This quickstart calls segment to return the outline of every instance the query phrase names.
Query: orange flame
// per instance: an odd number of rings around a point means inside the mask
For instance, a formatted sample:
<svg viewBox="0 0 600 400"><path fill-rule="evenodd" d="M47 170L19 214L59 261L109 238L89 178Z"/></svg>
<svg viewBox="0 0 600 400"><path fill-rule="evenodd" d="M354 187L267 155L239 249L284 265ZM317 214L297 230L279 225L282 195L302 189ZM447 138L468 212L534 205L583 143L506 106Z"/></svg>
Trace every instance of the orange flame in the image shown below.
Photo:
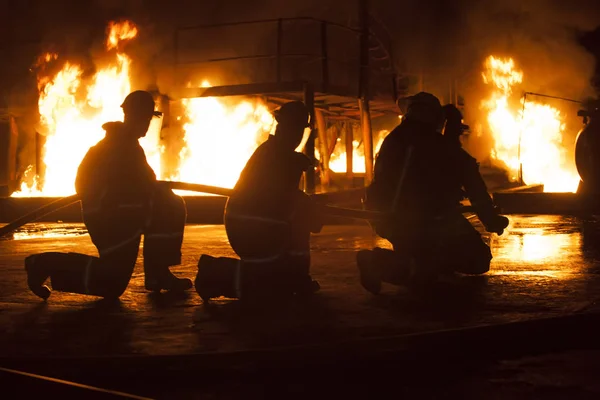
<svg viewBox="0 0 600 400"><path fill-rule="evenodd" d="M43 177L31 176L31 165L27 170L19 192L13 193L12 197L39 196L63 196L73 194L75 177L78 165L89 148L103 138L104 132L101 126L105 122L122 119L121 102L130 91L129 71L131 61L125 54L117 53L113 64L99 70L93 78L92 83L86 87L80 82L83 72L80 66L65 62L63 68L53 77L43 76L39 78L40 92L38 103L41 125L47 134L43 151L44 155L45 173ZM44 54L43 59L49 61L58 57Z"/></svg>
<svg viewBox="0 0 600 400"><path fill-rule="evenodd" d="M521 99L521 105L512 108L509 102L513 87L523 81L523 72L515 69L515 62L511 59L500 59L490 55L485 62L486 71L482 74L484 83L494 85L496 89L492 93L490 97L482 102L482 107L488 111L487 121L495 143L491 158L504 162L513 180L517 180L521 169L524 184L544 184L544 192L575 192L579 181L578 175L573 167L566 162L566 151L562 143L565 128L564 117L557 109L548 105Z"/></svg>
<svg viewBox="0 0 600 400"><path fill-rule="evenodd" d="M180 164L176 178L183 181L233 188L245 164L254 151L268 136L274 127L275 121L267 106L260 102L254 102L210 97L202 98L183 99L187 121L184 125L185 136L184 137L185 145L180 154ZM211 86L209 82L203 81L202 88Z"/></svg>
<svg viewBox="0 0 600 400"><path fill-rule="evenodd" d="M118 23L114 22L110 22L108 29L109 32L106 44L107 51L108 50L116 49L121 41L130 40L136 37L138 33L138 29L132 22L128 21L124 21Z"/></svg>
<svg viewBox="0 0 600 400"><path fill-rule="evenodd" d="M340 139L338 139L333 153L330 158L329 165L330 170L336 173L341 173L346 172L347 166L346 164L347 156L344 145ZM366 169L365 161L364 148L361 142L357 140L353 140L352 169L354 173L365 173ZM382 130L375 138L374 156L378 153L383 141L389 132L388 130Z"/></svg>
<svg viewBox="0 0 600 400"><path fill-rule="evenodd" d="M129 73L131 61L127 55L117 51L114 64L99 69L89 86L82 83L82 69L77 65L65 63L61 71L52 77L44 76L39 78L40 92L39 103L40 121L47 134L43 158L45 173L43 177L31 176L33 169L31 165L27 170L19 192L13 193L13 197L38 196L65 196L75 193L74 184L77 168L88 149L104 137L102 124L109 121L122 120L121 102L131 90ZM140 140L149 163L160 180L179 180L228 187L234 186L244 165L253 152L274 128L276 123L266 105L259 101L254 102L219 98L196 98L183 101L185 113L184 136L185 145L180 153L179 165L170 169L176 172L170 177L161 169L165 147L161 138L162 119L154 119L146 136ZM120 24L112 24L107 42L107 49L114 49L120 40L134 37L137 32L134 25L128 22ZM298 152L302 149L310 131L306 129L303 142L298 148ZM211 86L207 81L202 86Z"/></svg>
<svg viewBox="0 0 600 400"><path fill-rule="evenodd" d="M58 59L58 54L54 53L47 52L39 56L35 66L38 66L49 63L54 60Z"/></svg>

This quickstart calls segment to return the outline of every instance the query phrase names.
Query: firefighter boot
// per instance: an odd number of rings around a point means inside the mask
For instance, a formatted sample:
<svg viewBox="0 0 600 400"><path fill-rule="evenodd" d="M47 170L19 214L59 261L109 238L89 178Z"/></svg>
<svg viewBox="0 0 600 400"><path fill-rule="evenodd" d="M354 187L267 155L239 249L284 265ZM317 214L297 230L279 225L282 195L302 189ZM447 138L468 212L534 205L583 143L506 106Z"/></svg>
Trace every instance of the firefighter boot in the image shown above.
<svg viewBox="0 0 600 400"><path fill-rule="evenodd" d="M383 282L395 285L401 285L406 284L410 274L409 263L406 259L397 252L392 250L376 247L372 250L362 250L357 253L357 262L360 274L361 283L364 288L374 294L378 294L381 290L381 284Z"/></svg>
<svg viewBox="0 0 600 400"><path fill-rule="evenodd" d="M58 291L96 296L107 298L118 298L126 290L134 265L129 266L120 264L101 262L99 258L83 254L75 253L46 252L30 256L25 259L25 266L28 276L28 285L34 294L44 299L49 298L51 291L47 286L43 285L46 279L50 278L53 290Z"/></svg>
<svg viewBox="0 0 600 400"><path fill-rule="evenodd" d="M305 296L313 294L319 291L321 287L318 281L312 279L310 275L300 278L300 279L295 286L295 290L294 291L297 295L301 296Z"/></svg>
<svg viewBox="0 0 600 400"><path fill-rule="evenodd" d="M413 261L413 257L398 251L375 247L373 251L374 262L381 268L381 281L398 286L404 285L407 283L412 272Z"/></svg>
<svg viewBox="0 0 600 400"><path fill-rule="evenodd" d="M379 294L381 290L382 277L381 268L380 266L374 263L374 255L372 250L360 250L356 255L358 269L359 269L361 285L368 291L374 294Z"/></svg>
<svg viewBox="0 0 600 400"><path fill-rule="evenodd" d="M223 257L218 258L202 254L198 263L198 271L195 280L195 289L204 302L208 302L211 298L221 297L234 298L240 298L239 288L241 284L235 282L239 282L240 274L240 267L241 261L233 258Z"/></svg>
<svg viewBox="0 0 600 400"><path fill-rule="evenodd" d="M51 292L48 286L44 285L44 282L49 278L50 274L48 266L40 262L39 254L27 256L24 262L27 275L27 282L30 289L37 296L45 300L50 296Z"/></svg>
<svg viewBox="0 0 600 400"><path fill-rule="evenodd" d="M146 290L158 293L162 290L165 290L173 292L182 292L191 289L193 285L192 281L187 278L179 278L170 271L168 266L144 262L145 284Z"/></svg>
<svg viewBox="0 0 600 400"><path fill-rule="evenodd" d="M97 257L76 253L51 253L47 256L53 256L50 260L50 277L52 284L52 288L56 291L102 297L106 299L117 299L123 294L127 287L133 270L133 264L129 262L124 262L101 260Z"/></svg>
<svg viewBox="0 0 600 400"><path fill-rule="evenodd" d="M289 291L300 296L305 296L313 294L320 290L320 284L315 280L313 280L310 274L310 256L304 254L302 255L284 256L281 260L273 265L273 269L269 275L274 275L283 273L284 275L279 278L281 285L285 285L284 281L289 281ZM288 274L284 272L288 270Z"/></svg>

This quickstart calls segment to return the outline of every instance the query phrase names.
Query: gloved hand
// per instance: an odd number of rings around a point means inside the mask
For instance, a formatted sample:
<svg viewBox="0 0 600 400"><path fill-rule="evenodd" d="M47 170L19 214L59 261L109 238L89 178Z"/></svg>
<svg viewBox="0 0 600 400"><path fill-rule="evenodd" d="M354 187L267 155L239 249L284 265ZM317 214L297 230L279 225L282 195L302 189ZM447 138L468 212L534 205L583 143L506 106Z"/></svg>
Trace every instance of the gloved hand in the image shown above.
<svg viewBox="0 0 600 400"><path fill-rule="evenodd" d="M509 224L509 220L506 216L497 215L484 222L483 220L486 231L498 234L498 235L502 235L505 229Z"/></svg>
<svg viewBox="0 0 600 400"><path fill-rule="evenodd" d="M298 192L299 199L298 206L302 210L301 212L303 216L304 221L303 222L307 224L310 232L315 233L320 233L324 225L324 217L321 212L320 203L316 200L319 198L313 195L309 195L301 191Z"/></svg>

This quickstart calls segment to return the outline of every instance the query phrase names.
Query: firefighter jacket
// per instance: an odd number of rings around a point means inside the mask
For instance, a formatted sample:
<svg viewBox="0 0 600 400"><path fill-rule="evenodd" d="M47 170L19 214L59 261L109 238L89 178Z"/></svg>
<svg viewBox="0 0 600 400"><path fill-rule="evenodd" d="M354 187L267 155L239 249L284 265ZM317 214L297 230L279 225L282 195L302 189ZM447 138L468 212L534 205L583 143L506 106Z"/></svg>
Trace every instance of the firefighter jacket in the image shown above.
<svg viewBox="0 0 600 400"><path fill-rule="evenodd" d="M270 136L268 140L259 146L249 160L241 173L228 204L228 211L286 221L291 218L301 198L305 197L304 193L298 189L302 173L310 167L310 161L305 155L279 146L277 136Z"/></svg>
<svg viewBox="0 0 600 400"><path fill-rule="evenodd" d="M417 121L406 119L385 138L376 161L373 181L367 192L366 207L386 212L392 211L398 213L409 215L412 219L425 220L455 212L462 197L464 188L482 221L492 218L496 215L493 204L479 171L477 161L463 149L454 144L438 132Z"/></svg>
<svg viewBox="0 0 600 400"><path fill-rule="evenodd" d="M106 132L105 138L90 148L79 166L75 184L77 193L81 196L84 214L88 211L108 210L126 206L138 207L142 205L147 205L155 188L156 176L146 159L145 154L137 139L125 133L125 125L121 122L110 122L102 125Z"/></svg>

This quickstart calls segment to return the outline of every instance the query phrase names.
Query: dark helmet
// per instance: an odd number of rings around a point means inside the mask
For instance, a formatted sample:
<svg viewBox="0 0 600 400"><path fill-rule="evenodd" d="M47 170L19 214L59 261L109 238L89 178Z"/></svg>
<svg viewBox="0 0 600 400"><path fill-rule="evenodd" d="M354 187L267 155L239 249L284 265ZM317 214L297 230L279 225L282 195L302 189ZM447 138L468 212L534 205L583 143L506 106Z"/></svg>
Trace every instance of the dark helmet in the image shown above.
<svg viewBox="0 0 600 400"><path fill-rule="evenodd" d="M274 117L279 124L288 125L300 125L304 127L310 127L310 113L308 109L303 102L299 101L292 101L285 104L278 109L273 112Z"/></svg>
<svg viewBox="0 0 600 400"><path fill-rule="evenodd" d="M412 96L398 99L397 104L405 113L405 119L414 119L437 127L436 130L443 124L444 116L441 104L437 97L430 93L425 92L421 92Z"/></svg>
<svg viewBox="0 0 600 400"><path fill-rule="evenodd" d="M410 112L411 108L418 106L425 106L430 108L436 112L440 112L442 107L440 102L438 98L430 93L424 92L420 92L412 96L408 97L407 106L407 113Z"/></svg>
<svg viewBox="0 0 600 400"><path fill-rule="evenodd" d="M162 112L155 111L155 104L154 99L151 93L144 91L139 90L131 93L127 96L121 106L124 112L130 114L146 115L159 116L163 116Z"/></svg>
<svg viewBox="0 0 600 400"><path fill-rule="evenodd" d="M587 119L591 117L596 118L600 117L600 100L593 98L586 98L582 103L584 109L578 111L578 116L584 117L584 122L587 123Z"/></svg>
<svg viewBox="0 0 600 400"><path fill-rule="evenodd" d="M443 110L445 118L448 123L460 124L460 129L465 130L469 129L469 126L462 123L463 119L463 116L459 109L453 104L448 104L443 106Z"/></svg>

